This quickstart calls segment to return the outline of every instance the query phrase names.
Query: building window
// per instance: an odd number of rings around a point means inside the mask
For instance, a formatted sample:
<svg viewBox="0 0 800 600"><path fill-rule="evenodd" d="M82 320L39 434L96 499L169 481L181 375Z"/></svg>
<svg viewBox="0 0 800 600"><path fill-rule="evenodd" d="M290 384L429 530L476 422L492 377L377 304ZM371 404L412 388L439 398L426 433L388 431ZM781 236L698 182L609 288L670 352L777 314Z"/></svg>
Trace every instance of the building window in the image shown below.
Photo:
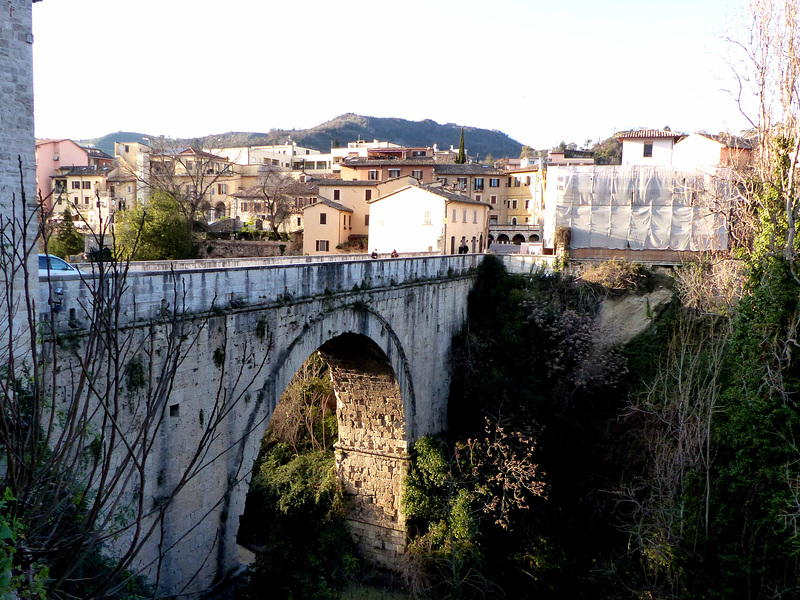
<svg viewBox="0 0 800 600"><path fill-rule="evenodd" d="M225 183L220 183L218 184L217 185L217 193L221 195L227 194L227 184Z"/></svg>
<svg viewBox="0 0 800 600"><path fill-rule="evenodd" d="M525 200L525 209L529 209L530 200L529 202L529 200Z"/></svg>
<svg viewBox="0 0 800 600"><path fill-rule="evenodd" d="M378 180L378 171L376 170L369 170L368 175L368 179L371 180Z"/></svg>
<svg viewBox="0 0 800 600"><path fill-rule="evenodd" d="M490 178L489 183L489 187L499 187L500 182L500 178Z"/></svg>
<svg viewBox="0 0 800 600"><path fill-rule="evenodd" d="M327 214L323 212L321 213L320 214L320 223L321 225L325 225L327 221Z"/></svg>
<svg viewBox="0 0 800 600"><path fill-rule="evenodd" d="M467 210L465 209L463 210L462 221L463 223L467 223Z"/></svg>
<svg viewBox="0 0 800 600"><path fill-rule="evenodd" d="M86 196L85 198L84 196L84 203L85 205L89 205L91 201L91 197L90 196Z"/></svg>
<svg viewBox="0 0 800 600"><path fill-rule="evenodd" d="M337 189L333 191L333 199L336 201L340 200L340 190Z"/></svg>
<svg viewBox="0 0 800 600"><path fill-rule="evenodd" d="M511 208L513 209L517 209L518 207L518 200L514 199L513 201L512 199L512 204Z"/></svg>
<svg viewBox="0 0 800 600"><path fill-rule="evenodd" d="M423 150L415 150L413 151L412 152L412 157L422 157L426 156L426 152Z"/></svg>
<svg viewBox="0 0 800 600"><path fill-rule="evenodd" d="M423 225L429 225L433 224L431 222L430 211L425 211L424 214L423 221Z"/></svg>
<svg viewBox="0 0 800 600"><path fill-rule="evenodd" d="M530 186L531 182L531 177L529 176L526 177L526 181L525 185L527 186Z"/></svg>
<svg viewBox="0 0 800 600"><path fill-rule="evenodd" d="M643 157L647 158L651 158L653 155L653 144L651 143L645 143L643 147Z"/></svg>
<svg viewBox="0 0 800 600"><path fill-rule="evenodd" d="M301 219L302 218L298 217L296 219L296 226L299 227L301 226Z"/></svg>
<svg viewBox="0 0 800 600"><path fill-rule="evenodd" d="M241 205L241 211L243 212L247 212L248 210L248 203L246 202L242 202Z"/></svg>
<svg viewBox="0 0 800 600"><path fill-rule="evenodd" d="M466 191L467 187L467 178L465 177L458 177L457 180L457 185L456 187L457 189Z"/></svg>
<svg viewBox="0 0 800 600"><path fill-rule="evenodd" d="M477 224L477 210L473 210L473 224Z"/></svg>
<svg viewBox="0 0 800 600"><path fill-rule="evenodd" d="M316 240L316 251L321 252L327 252L329 248L329 244L328 240Z"/></svg>
<svg viewBox="0 0 800 600"><path fill-rule="evenodd" d="M482 200L482 196L479 194L475 196L475 200L478 202L481 202Z"/></svg>
<svg viewBox="0 0 800 600"><path fill-rule="evenodd" d="M388 170L389 178L396 178L400 176L400 169L390 169Z"/></svg>
<svg viewBox="0 0 800 600"><path fill-rule="evenodd" d="M365 226L369 226L369 214L368 214L366 215L365 216Z"/></svg>
<svg viewBox="0 0 800 600"><path fill-rule="evenodd" d="M480 177L476 177L474 181L474 190L477 191L483 191L484 187L484 178Z"/></svg>
<svg viewBox="0 0 800 600"><path fill-rule="evenodd" d="M521 182L520 180L515 178L514 181L514 187L520 187Z"/></svg>
<svg viewBox="0 0 800 600"><path fill-rule="evenodd" d="M454 222L454 224L457 220L457 211L454 207L454 209L452 209L452 222Z"/></svg>
<svg viewBox="0 0 800 600"><path fill-rule="evenodd" d="M71 188L74 190L78 189L78 190L82 188L80 186L81 182L79 181L72 181L72 183Z"/></svg>
<svg viewBox="0 0 800 600"><path fill-rule="evenodd" d="M412 176L417 179L420 180L422 179L422 171L420 170L413 170L412 172Z"/></svg>
<svg viewBox="0 0 800 600"><path fill-rule="evenodd" d="M439 177L438 180L442 185L446 185L447 183L447 178L445 177Z"/></svg>
<svg viewBox="0 0 800 600"><path fill-rule="evenodd" d="M257 202L253 203L253 211L257 213L260 213L261 211L261 204L260 202Z"/></svg>
<svg viewBox="0 0 800 600"><path fill-rule="evenodd" d="M490 195L490 202L491 204L496 205L497 203L497 197L496 195L492 195L491 197Z"/></svg>
<svg viewBox="0 0 800 600"><path fill-rule="evenodd" d="M370 201L372 197L372 190L365 190L365 201Z"/></svg>

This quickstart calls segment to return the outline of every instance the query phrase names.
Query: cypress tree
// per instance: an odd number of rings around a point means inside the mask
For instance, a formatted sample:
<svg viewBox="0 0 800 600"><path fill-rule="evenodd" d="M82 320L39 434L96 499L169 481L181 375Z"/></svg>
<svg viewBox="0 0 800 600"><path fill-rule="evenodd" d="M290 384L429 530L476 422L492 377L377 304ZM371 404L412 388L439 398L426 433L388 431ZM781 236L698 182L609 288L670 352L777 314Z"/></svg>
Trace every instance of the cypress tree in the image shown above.
<svg viewBox="0 0 800 600"><path fill-rule="evenodd" d="M461 131L458 154L454 164L466 164L466 156L464 146L464 131L462 126Z"/></svg>

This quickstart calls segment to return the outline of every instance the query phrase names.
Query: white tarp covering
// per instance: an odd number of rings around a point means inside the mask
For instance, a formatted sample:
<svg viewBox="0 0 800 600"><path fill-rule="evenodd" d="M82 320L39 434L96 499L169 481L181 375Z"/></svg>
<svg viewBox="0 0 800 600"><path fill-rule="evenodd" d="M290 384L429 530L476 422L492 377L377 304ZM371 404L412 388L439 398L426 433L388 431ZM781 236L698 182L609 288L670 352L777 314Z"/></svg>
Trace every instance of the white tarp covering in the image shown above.
<svg viewBox="0 0 800 600"><path fill-rule="evenodd" d="M548 168L545 201L545 246L552 247L555 228L562 225L571 229L571 247L579 248L702 250L721 250L727 248L726 218L730 200L730 183L724 171L713 177L689 170L680 170L665 166L595 166Z"/></svg>

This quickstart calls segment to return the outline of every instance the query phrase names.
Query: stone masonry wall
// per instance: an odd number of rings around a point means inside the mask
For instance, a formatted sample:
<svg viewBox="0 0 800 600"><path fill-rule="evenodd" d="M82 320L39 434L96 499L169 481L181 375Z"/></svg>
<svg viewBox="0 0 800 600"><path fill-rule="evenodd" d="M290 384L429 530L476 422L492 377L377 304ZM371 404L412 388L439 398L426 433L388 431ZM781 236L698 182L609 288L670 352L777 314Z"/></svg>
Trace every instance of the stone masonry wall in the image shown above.
<svg viewBox="0 0 800 600"><path fill-rule="evenodd" d="M391 366L379 348L362 336L345 335L326 344L320 351L330 368L333 386L336 393L339 434L336 465L339 478L344 484L347 497L347 516L352 536L362 554L383 567L396 568L398 559L405 551L406 541L405 521L400 506L403 480L407 472L408 459L404 408L398 384Z"/></svg>
<svg viewBox="0 0 800 600"><path fill-rule="evenodd" d="M29 246L36 230L35 149L33 109L32 22L32 0L4 0L0 5L0 225L3 246L19 250ZM12 263L13 267L6 266L0 277L5 293L0 296L0 327L5 328L10 321L15 331L14 354L21 357L27 344L28 330L24 304L24 278L21 256ZM34 270L35 255L27 257L29 268L31 289L36 290ZM27 204L22 201L23 187L27 195ZM20 159L21 163L23 186L20 185ZM5 348L0 354L7 353Z"/></svg>

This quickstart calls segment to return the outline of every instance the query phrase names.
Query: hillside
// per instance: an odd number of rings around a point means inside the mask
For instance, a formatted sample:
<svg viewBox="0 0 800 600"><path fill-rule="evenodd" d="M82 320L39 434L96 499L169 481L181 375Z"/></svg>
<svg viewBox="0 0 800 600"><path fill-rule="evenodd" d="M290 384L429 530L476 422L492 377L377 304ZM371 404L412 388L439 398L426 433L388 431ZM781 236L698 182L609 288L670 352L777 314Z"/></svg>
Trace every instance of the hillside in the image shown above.
<svg viewBox="0 0 800 600"><path fill-rule="evenodd" d="M397 118L383 118L362 116L349 113L308 129L272 129L268 133L246 132L231 132L207 136L206 146L223 146L285 143L289 137L300 145L328 152L335 141L343 146L358 139L371 140L376 139L388 141L407 146L431 146L436 143L440 148L457 147L462 126L451 123L443 125L431 120L413 121ZM523 145L500 131L464 126L465 145L469 155L483 158L488 152L496 158L505 156L518 157ZM113 155L115 141L141 141L146 134L130 132L117 132L99 138L78 141L84 145L91 145Z"/></svg>

